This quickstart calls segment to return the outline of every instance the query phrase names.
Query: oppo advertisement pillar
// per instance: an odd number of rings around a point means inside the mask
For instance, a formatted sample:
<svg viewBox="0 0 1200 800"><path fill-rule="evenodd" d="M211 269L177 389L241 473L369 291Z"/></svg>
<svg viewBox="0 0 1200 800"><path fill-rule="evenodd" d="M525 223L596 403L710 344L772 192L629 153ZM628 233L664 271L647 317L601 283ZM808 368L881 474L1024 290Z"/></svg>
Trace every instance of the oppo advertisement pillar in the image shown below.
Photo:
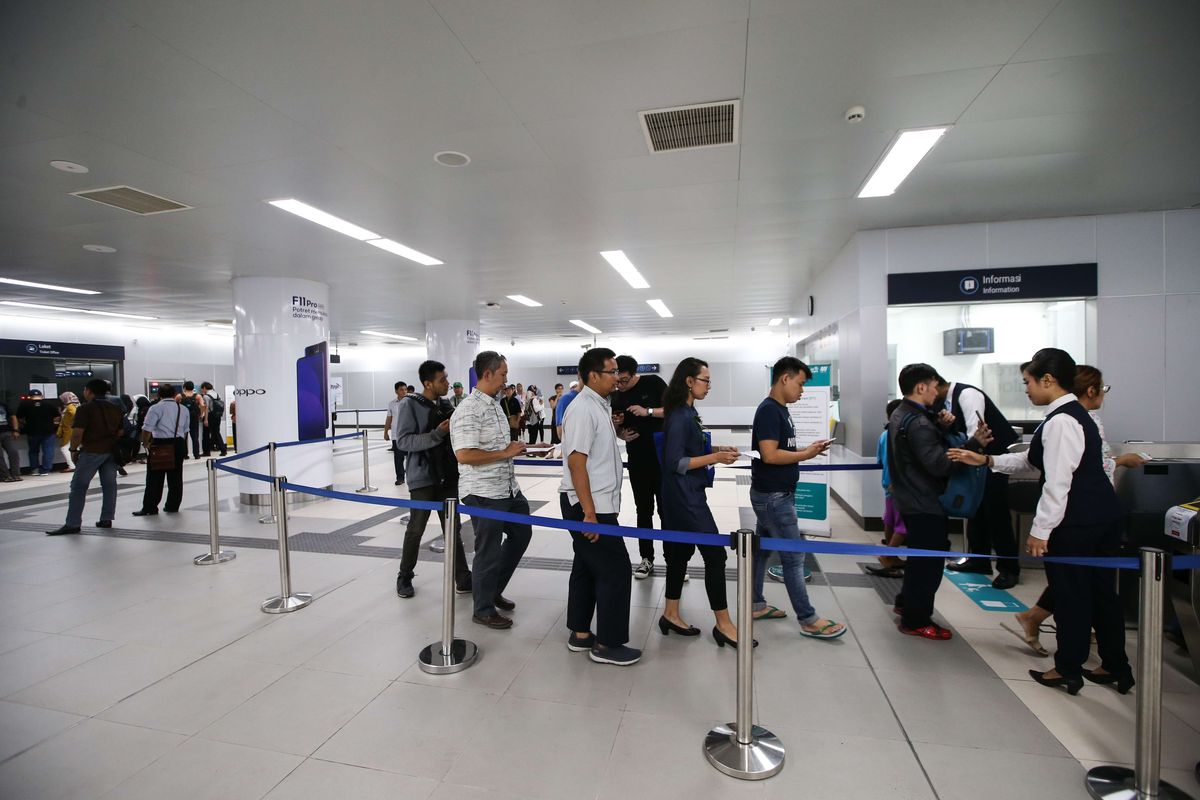
<svg viewBox="0 0 1200 800"><path fill-rule="evenodd" d="M446 366L447 376L451 384L457 381L463 383L465 389L468 394L475 381L471 369L474 359L480 348L479 337L479 320L431 320L426 323L427 339L427 358L440 362Z"/></svg>
<svg viewBox="0 0 1200 800"><path fill-rule="evenodd" d="M329 359L329 290L325 284L293 278L245 277L233 279L235 338L235 360L238 445L242 452L268 444L321 439L331 434L328 367ZM333 484L332 442L316 442L277 450L277 474L286 476L289 482L325 488ZM238 476L242 503L270 504L271 485ZM266 452L242 461L238 466L256 473L269 472Z"/></svg>

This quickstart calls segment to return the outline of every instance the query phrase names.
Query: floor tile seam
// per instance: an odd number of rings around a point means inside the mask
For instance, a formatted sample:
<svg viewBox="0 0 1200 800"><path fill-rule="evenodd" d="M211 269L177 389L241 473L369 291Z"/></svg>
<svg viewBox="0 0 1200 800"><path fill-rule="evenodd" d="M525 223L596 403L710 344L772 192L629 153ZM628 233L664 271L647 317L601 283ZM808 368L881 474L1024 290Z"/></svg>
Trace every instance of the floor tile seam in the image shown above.
<svg viewBox="0 0 1200 800"><path fill-rule="evenodd" d="M24 686L0 698L2 700L13 702L9 698L34 686L44 682L90 662L122 647L126 643L119 643L112 640L104 639L90 639L90 641L101 641L116 645L115 647L87 658L85 660L47 676L41 678L30 684ZM8 653L16 652L30 645L39 643L44 640L37 640ZM74 638L85 638L83 637L71 637ZM46 709L49 710L58 710L56 709Z"/></svg>
<svg viewBox="0 0 1200 800"><path fill-rule="evenodd" d="M82 724L90 718L79 715L72 715L79 717L64 728L36 742L35 742L8 756L0 759L0 767L9 762L42 745ZM67 712L56 712L59 713L69 713Z"/></svg>
<svg viewBox="0 0 1200 800"><path fill-rule="evenodd" d="M364 710L377 700L381 696L390 689L394 682L390 680L385 680L382 687L364 703L344 722L340 725L307 754L302 757L306 760L312 757L333 738L362 714Z"/></svg>
<svg viewBox="0 0 1200 800"><path fill-rule="evenodd" d="M1163 714L1167 714L1174 718L1186 729L1191 729L1198 736L1200 736L1200 728L1194 725L1173 710L1165 706L1163 706L1161 710Z"/></svg>
<svg viewBox="0 0 1200 800"><path fill-rule="evenodd" d="M1019 751L992 746L987 747L952 743L927 741L918 739L917 744L960 750L965 750L990 753L999 752L1026 756L1031 755L1043 758L1054 759L1062 761L1079 761L1079 759L1069 752L1065 755L1037 752Z"/></svg>
<svg viewBox="0 0 1200 800"><path fill-rule="evenodd" d="M859 648L860 653L871 673L879 690L883 695L895 721L913 758L925 779L935 800L940 800L940 795L927 768L916 749L914 742L902 720L868 653L856 634L854 640ZM843 618L848 619L839 597L837 588L830 586L830 592Z"/></svg>

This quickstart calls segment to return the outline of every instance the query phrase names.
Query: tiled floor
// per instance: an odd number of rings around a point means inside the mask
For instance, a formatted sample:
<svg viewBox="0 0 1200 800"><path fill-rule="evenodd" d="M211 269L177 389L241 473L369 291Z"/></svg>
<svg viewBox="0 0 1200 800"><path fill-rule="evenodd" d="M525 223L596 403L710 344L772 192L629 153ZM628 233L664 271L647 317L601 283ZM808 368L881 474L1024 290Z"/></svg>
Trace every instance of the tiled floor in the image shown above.
<svg viewBox="0 0 1200 800"><path fill-rule="evenodd" d="M634 582L631 618L633 645L646 648L643 662L629 669L599 666L563 647L567 571L555 567L571 556L569 541L561 531L538 527L527 556L549 560L518 571L506 594L518 603L513 630L499 633L469 624L469 598L458 598L459 634L476 642L484 655L475 667L454 676L429 676L416 667L417 652L440 636L440 563L424 550L413 601L395 598L394 578L403 525L387 508L326 501L298 506L291 514L293 586L317 595L311 607L283 616L262 615L257 604L279 590L273 527L256 522L263 509L242 509L232 478L220 478L222 532L240 545L236 560L215 567L192 567L208 529L203 471L189 462L183 513L149 518L130 517L140 500L140 467L121 483L116 534L47 538L40 533L62 522L66 475L0 485L0 798L388 798L777 798L1083 798L1086 767L1132 760L1134 699L1091 684L1076 698L1032 684L1025 670L1046 666L1000 625L1009 615L983 611L947 582L938 596L939 614L959 635L946 644L901 637L880 595L857 579L859 558L824 556L810 593L820 613L849 623L850 635L831 643L801 639L791 619L756 626L756 718L780 736L789 750L785 770L765 783L738 782L708 767L699 747L708 728L733 717L734 653L703 638L661 637L653 625L663 605L663 579ZM1200 797L1191 769L1200 754L1200 687L1185 674L1186 662L1172 651L1164 678L1163 775ZM709 496L719 525L736 529L748 489L734 481L717 481ZM556 517L558 475L524 467L523 491ZM682 605L688 620L707 630L711 623L701 580L686 586ZM390 454L376 448L371 468L382 495L405 496L389 479ZM339 489L362 485L354 451L335 460ZM832 523L838 540L874 542L837 509ZM1030 570L1013 594L1031 603L1042 587L1041 574ZM768 583L769 601L787 609L784 587ZM632 499L621 519L632 524Z"/></svg>

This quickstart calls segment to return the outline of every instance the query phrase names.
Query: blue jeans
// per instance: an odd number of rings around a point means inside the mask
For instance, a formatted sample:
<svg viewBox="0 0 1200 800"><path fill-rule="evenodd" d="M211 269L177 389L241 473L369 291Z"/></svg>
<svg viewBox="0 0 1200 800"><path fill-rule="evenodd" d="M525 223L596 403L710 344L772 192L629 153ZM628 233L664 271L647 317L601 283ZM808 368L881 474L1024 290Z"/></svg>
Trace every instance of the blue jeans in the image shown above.
<svg viewBox="0 0 1200 800"><path fill-rule="evenodd" d="M54 434L43 436L28 436L29 465L31 473L47 474L53 470L55 458L58 448L57 439Z"/></svg>
<svg viewBox="0 0 1200 800"><path fill-rule="evenodd" d="M117 484L117 465L110 454L97 454L80 452L75 472L72 478L67 516L64 524L68 527L81 527L83 509L88 489L95 474L99 471L102 491L101 521L112 521L115 515Z"/></svg>
<svg viewBox="0 0 1200 800"><path fill-rule="evenodd" d="M799 540L805 539L799 528L794 505L794 494L786 492L763 493L751 490L750 494L751 504L756 516L756 531L759 536ZM803 574L805 554L779 551L783 569L784 583L796 615L801 625L811 625L821 618L810 603ZM766 608L763 587L770 552L759 549L754 555L754 611Z"/></svg>

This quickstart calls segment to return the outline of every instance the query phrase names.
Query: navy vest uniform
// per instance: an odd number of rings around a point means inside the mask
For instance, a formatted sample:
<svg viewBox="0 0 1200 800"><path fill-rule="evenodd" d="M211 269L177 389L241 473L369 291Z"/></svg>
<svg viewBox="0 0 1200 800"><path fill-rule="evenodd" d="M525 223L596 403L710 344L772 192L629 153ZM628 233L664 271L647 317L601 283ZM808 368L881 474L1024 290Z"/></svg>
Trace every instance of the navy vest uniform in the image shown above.
<svg viewBox="0 0 1200 800"><path fill-rule="evenodd" d="M1066 403L1048 414L1033 436L1027 456L1030 463L1043 473L1041 481L1044 485L1044 448L1041 432L1046 423L1055 416L1065 414L1073 418L1084 431L1085 450L1073 475L1066 509L1060 526L1110 526L1117 521L1121 511L1113 486L1103 469L1103 442L1096 423L1078 401Z"/></svg>
<svg viewBox="0 0 1200 800"><path fill-rule="evenodd" d="M984 421L993 433L993 441L982 451L987 454L998 455L1006 453L1009 447L1019 439L1012 426L996 406L988 395L976 387L961 383L955 383L951 398L951 413L955 416L954 430L965 434L967 429L966 420L959 401L962 390L973 389L984 397Z"/></svg>

